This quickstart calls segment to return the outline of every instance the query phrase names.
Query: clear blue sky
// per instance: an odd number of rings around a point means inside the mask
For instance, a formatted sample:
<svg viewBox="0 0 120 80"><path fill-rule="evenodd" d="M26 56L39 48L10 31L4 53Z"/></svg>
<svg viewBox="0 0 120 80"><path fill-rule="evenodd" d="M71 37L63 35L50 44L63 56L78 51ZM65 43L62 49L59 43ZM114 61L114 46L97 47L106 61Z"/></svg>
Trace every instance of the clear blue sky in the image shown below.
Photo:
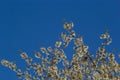
<svg viewBox="0 0 120 80"><path fill-rule="evenodd" d="M95 53L95 51L100 44L99 35L105 31L107 29L109 29L112 37L113 39L113 43L109 46L109 50L112 51L111 49L113 48L117 48L116 56L118 51L119 53L120 51L120 4L120 0L0 0L0 60L3 58L16 62L20 68L24 68L24 63L22 59L20 59L19 54L17 51L18 49L22 49L27 52L31 55L33 50L39 50L40 46L45 46L47 47L51 45L53 46L56 40L58 40L59 35L63 30L63 26L62 19L65 18L67 22L68 21L73 21L75 25L74 30L75 28L76 32L82 35L84 39L86 45L89 45L90 47L89 51ZM16 74L7 68L3 67L0 63L0 80L17 80L16 75ZM71 54L69 49L69 53L66 55L73 55Z"/></svg>

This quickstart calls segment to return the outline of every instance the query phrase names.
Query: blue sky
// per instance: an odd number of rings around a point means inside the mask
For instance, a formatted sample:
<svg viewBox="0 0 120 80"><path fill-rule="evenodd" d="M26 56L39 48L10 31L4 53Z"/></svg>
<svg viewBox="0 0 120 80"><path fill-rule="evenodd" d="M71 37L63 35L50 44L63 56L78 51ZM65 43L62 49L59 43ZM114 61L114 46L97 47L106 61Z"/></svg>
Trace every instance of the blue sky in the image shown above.
<svg viewBox="0 0 120 80"><path fill-rule="evenodd" d="M120 53L120 45L119 47L120 41L120 12L120 1L118 0L0 0L0 60L3 58L16 62L20 68L24 68L24 63L22 59L20 59L19 54L16 50L21 49L27 52L31 55L32 55L32 51L35 50L39 51L40 46L46 46L46 47L50 46L54 46L55 41L59 39L58 38L60 34L63 30L63 23L62 21L64 17L67 21L73 21L75 25L74 30L76 30L76 33L81 34L81 36L83 36L85 44L91 47L88 49L93 53L95 53L95 51L100 44L99 35L105 31L108 28L113 39L113 40L112 44L108 47L109 51L113 51L110 49L115 48L117 48L116 54L116 56L119 51ZM3 80L17 80L16 75L15 73L4 67L0 64L0 79ZM67 55L72 55L69 50Z"/></svg>

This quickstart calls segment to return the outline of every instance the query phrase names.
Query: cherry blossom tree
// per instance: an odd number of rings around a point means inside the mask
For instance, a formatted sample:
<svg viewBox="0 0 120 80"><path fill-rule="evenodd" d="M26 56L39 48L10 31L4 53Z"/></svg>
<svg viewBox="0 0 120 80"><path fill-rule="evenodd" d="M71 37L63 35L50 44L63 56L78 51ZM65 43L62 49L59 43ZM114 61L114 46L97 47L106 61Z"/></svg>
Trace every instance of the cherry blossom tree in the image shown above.
<svg viewBox="0 0 120 80"><path fill-rule="evenodd" d="M115 60L115 56L114 53L111 53L106 50L106 46L110 45L110 44L112 41L112 39L108 31L107 31L99 36L102 41L102 43L95 54L91 54L88 50L89 46L85 45L82 36L77 35L76 33L73 29L74 25L73 22L67 23L66 21L63 26L63 27L66 31L61 33L59 41L56 41L54 47L50 46L46 48L47 47L42 46L38 52L34 50L34 54L35 58L34 59L38 59L41 61L39 62L34 62L33 59L34 58L29 57L27 53L21 50L19 50L21 58L25 61L28 66L25 66L26 70L27 71L24 71L18 68L16 64L12 62L5 59L2 59L1 62L2 65L9 68L13 71L16 72L18 79L27 80L120 80L120 64ZM70 61L68 60L65 52L64 49L67 49L68 45L69 46L73 47L74 55L73 53L72 60ZM65 67L61 68L58 68L58 64L61 63ZM74 44L74 46L72 46L68 43L70 43L73 42ZM30 74L30 71L33 70L33 74ZM120 57L120 54L119 55ZM44 55L46 56L43 56Z"/></svg>

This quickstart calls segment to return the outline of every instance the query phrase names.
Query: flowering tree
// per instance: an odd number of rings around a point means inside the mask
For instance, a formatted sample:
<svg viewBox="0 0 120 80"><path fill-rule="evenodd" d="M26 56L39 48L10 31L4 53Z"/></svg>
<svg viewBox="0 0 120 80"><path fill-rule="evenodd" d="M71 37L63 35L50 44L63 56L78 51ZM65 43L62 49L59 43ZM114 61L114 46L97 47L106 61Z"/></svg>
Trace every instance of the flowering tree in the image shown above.
<svg viewBox="0 0 120 80"><path fill-rule="evenodd" d="M72 29L74 25L73 22L69 22L71 23L64 23L64 29L67 31L61 33L61 39L58 41L56 41L55 46L54 48L50 47L47 48L43 47L40 48L40 52L36 52L35 50L34 54L35 58L40 60L40 62L34 62L32 58L28 56L28 55L26 52L19 50L21 58L25 60L28 65L27 67L26 65L26 71L23 71L17 67L15 63L9 61L4 59L1 60L1 64L6 67L10 68L13 71L17 73L17 77L20 79L25 80L86 80L120 80L120 65L115 59L115 57L113 53L111 53L107 52L106 47L108 45L112 42L112 38L110 36L108 31L107 31L103 34L100 35L100 39L103 41L100 47L98 47L98 49L95 55L90 53L88 50L88 46L86 45L84 45L83 38L75 33L76 32ZM70 42L73 42L74 44L73 48L74 52L73 56L71 61L68 60L66 55L64 51L64 49L68 47ZM61 62L64 67L59 69L58 66L59 62L60 64ZM31 70L33 70L33 73L30 73ZM42 53L44 54L41 54Z"/></svg>

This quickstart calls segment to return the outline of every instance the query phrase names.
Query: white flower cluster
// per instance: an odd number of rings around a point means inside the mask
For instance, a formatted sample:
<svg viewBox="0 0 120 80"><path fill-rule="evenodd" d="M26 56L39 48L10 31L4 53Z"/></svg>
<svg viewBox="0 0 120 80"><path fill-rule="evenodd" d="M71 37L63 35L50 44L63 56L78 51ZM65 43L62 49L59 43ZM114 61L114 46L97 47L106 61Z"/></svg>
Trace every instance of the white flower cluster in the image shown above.
<svg viewBox="0 0 120 80"><path fill-rule="evenodd" d="M10 62L6 60L5 59L1 60L1 64L6 67L7 67L16 72L19 79L26 80L120 80L120 64L115 60L115 56L114 53L111 53L107 52L106 48L107 47L105 46L110 44L112 40L108 32L104 33L106 34L101 34L100 39L103 39L103 43L102 43L101 47L99 47L95 55L95 57L91 56L94 54L91 54L88 50L89 47L86 45L84 45L83 39L81 36L77 36L74 30L72 30L73 26L74 26L73 22L69 23L64 23L64 29L68 31L66 32L62 32L61 35L61 39L60 41L56 41L53 49L51 46L47 48L43 47L41 47L39 52L34 52L34 54L35 58L40 60L40 62L35 62L34 63L33 58L29 57L26 52L21 51L20 55L22 59L24 59L28 65L27 67L26 65L26 71L22 71L22 70L17 68L16 64L12 62ZM74 44L73 48L74 52L73 56L71 61L68 60L66 55L64 51L69 45L70 42L73 42ZM61 62L64 68L59 68L58 64ZM30 73L31 69L33 72L33 74ZM46 56L41 56L43 55L40 53L42 53ZM119 56L120 58L120 53Z"/></svg>
<svg viewBox="0 0 120 80"><path fill-rule="evenodd" d="M112 38L110 36L108 31L107 30L105 34L101 34L100 39L103 39L105 41L101 44L105 45L109 45L112 41Z"/></svg>

